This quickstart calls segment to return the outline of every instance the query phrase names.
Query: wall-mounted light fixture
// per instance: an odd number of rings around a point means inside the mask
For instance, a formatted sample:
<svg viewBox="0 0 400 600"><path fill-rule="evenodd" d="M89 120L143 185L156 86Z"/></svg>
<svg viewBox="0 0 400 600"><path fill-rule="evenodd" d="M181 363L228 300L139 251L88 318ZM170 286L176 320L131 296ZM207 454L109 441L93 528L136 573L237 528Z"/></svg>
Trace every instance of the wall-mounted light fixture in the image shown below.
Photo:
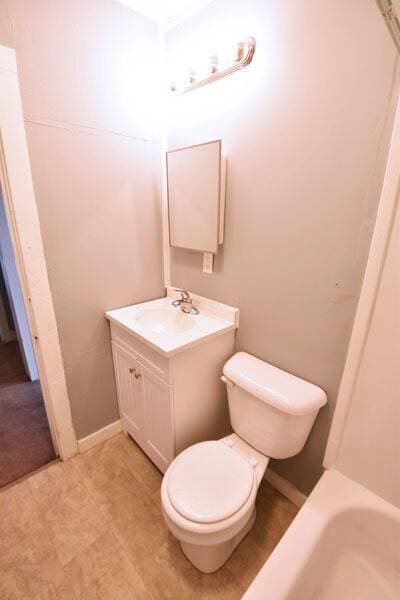
<svg viewBox="0 0 400 600"><path fill-rule="evenodd" d="M171 92L175 95L182 94L222 78L250 64L254 55L256 46L256 42L254 37L248 37L236 45L232 54L227 61L215 54L209 58L207 68L203 69L200 75L197 75L193 68L189 68L181 82L173 81L170 85Z"/></svg>

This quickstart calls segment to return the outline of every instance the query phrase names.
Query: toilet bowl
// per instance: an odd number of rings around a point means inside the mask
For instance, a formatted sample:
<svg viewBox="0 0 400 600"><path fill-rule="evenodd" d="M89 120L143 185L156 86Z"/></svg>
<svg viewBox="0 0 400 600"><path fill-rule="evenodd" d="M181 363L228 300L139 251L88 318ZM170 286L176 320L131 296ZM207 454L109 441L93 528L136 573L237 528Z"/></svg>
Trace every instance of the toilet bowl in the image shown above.
<svg viewBox="0 0 400 600"><path fill-rule="evenodd" d="M209 573L221 567L252 526L256 517L255 504L258 489L268 464L269 459L244 442L234 433L220 440L203 442L190 447L184 451L172 462L163 479L161 491L163 515L171 532L179 541L184 553L199 570Z"/></svg>
<svg viewBox="0 0 400 600"><path fill-rule="evenodd" d="M215 571L221 567L254 524L256 516L255 503L259 486L266 470L270 458L285 458L299 452L305 443L319 409L326 401L326 395L320 388L282 371L242 351L233 356L224 367L223 379L227 385L230 416L234 433L219 440L201 442L186 449L173 460L164 476L161 489L162 510L165 521L171 532L178 540L185 555L200 571L207 573Z"/></svg>

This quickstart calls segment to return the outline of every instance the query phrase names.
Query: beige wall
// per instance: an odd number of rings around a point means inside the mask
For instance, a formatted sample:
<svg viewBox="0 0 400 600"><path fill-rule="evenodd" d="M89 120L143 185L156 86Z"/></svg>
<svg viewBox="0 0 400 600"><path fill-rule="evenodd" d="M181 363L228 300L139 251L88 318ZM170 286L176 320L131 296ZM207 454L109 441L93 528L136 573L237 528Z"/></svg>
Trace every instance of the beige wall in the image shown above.
<svg viewBox="0 0 400 600"><path fill-rule="evenodd" d="M9 44L13 25L13 43L16 50L26 128L35 189L72 410L77 436L81 438L117 419L118 415L108 328L104 315L105 310L156 297L162 294L161 231L159 203L155 183L158 177L153 110L149 99L154 98L148 74L152 69L157 42L155 25L113 0L8 0L9 19L4 2L0 0L0 43Z"/></svg>
<svg viewBox="0 0 400 600"><path fill-rule="evenodd" d="M11 19L8 8L8 0L0 0L0 45L11 47L13 46L12 24Z"/></svg>
<svg viewBox="0 0 400 600"><path fill-rule="evenodd" d="M400 375L399 371L400 339L400 210L398 209L386 259L377 299L360 368L355 387L336 464L336 468L389 501L400 507Z"/></svg>
<svg viewBox="0 0 400 600"><path fill-rule="evenodd" d="M309 0L300 3L289 0L217 0L166 35L168 62L190 62L190 51L212 55L213 40L237 40L248 34L256 36L257 48L252 66L221 81L169 101L168 142L169 149L222 137L228 160L226 242L216 258L214 275L201 273L202 255L179 249L172 250L172 284L241 308L238 347L325 388L330 404L320 415L305 450L297 458L275 463L272 467L307 493L321 472L322 458L352 326L376 211L387 148L396 57L393 45L374 0Z"/></svg>

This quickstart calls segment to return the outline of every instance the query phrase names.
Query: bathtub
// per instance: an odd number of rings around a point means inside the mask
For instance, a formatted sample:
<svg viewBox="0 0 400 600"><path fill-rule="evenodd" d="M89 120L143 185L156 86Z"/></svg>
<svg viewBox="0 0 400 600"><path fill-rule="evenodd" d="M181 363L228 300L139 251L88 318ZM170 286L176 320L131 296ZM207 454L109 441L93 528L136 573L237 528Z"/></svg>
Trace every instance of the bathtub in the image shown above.
<svg viewBox="0 0 400 600"><path fill-rule="evenodd" d="M244 595L244 600L400 600L400 510L336 471L326 471L266 563Z"/></svg>

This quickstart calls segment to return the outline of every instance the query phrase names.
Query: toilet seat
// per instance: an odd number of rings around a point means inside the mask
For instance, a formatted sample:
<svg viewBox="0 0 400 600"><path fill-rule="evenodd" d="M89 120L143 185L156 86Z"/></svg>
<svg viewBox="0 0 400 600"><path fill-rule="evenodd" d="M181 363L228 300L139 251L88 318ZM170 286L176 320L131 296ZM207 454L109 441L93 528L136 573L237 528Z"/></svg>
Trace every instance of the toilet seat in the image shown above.
<svg viewBox="0 0 400 600"><path fill-rule="evenodd" d="M248 498L240 508L228 517L214 522L197 522L182 515L175 507L170 499L169 480L182 454L191 452L194 446L188 448L171 462L164 476L161 487L162 513L171 533L183 544L193 544L200 547L211 547L226 543L242 532L254 517L256 497L260 483L264 475L269 459L250 446L234 433L233 433L217 441L202 442L201 444L212 444L217 443L224 446L226 450L234 454L233 460L237 459L244 462L246 470L250 468L253 473L253 484ZM193 466L190 471L195 475ZM213 446L214 451L220 451Z"/></svg>
<svg viewBox="0 0 400 600"><path fill-rule="evenodd" d="M239 511L247 502L256 483L253 465L245 458L236 452L232 447L221 441L206 441L190 447L180 454L170 467L167 488L168 498L175 511L185 519L197 524L216 523L227 519Z"/></svg>

